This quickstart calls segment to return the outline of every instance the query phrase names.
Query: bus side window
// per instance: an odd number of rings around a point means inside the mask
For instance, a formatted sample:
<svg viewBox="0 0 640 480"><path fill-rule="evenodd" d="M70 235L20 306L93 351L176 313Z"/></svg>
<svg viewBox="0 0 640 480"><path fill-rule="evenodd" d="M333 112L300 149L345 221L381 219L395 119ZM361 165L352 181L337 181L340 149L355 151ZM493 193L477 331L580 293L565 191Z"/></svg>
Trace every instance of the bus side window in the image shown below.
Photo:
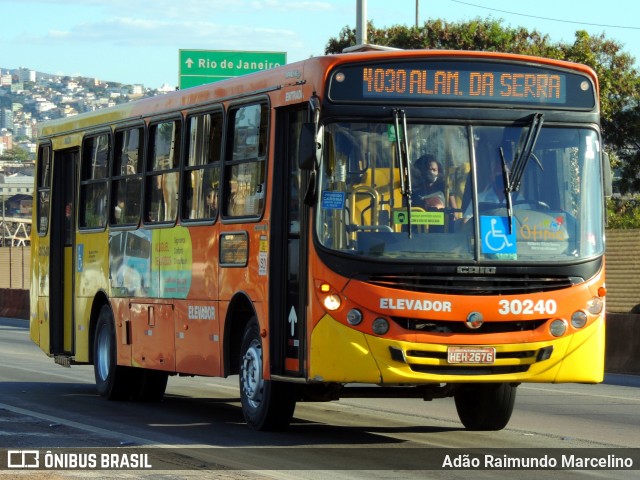
<svg viewBox="0 0 640 480"><path fill-rule="evenodd" d="M38 154L37 196L37 209L38 213L37 218L38 223L37 230L39 235L43 235L47 233L48 229L51 185L51 145L47 144L39 147Z"/></svg>
<svg viewBox="0 0 640 480"><path fill-rule="evenodd" d="M83 142L80 179L80 203L79 224L80 228L100 228L106 226L108 209L107 201L110 148L111 135L106 133L85 138Z"/></svg>
<svg viewBox="0 0 640 480"><path fill-rule="evenodd" d="M112 213L111 223L118 225L138 225L140 214L142 175L142 154L144 129L139 127L117 131L115 135L114 167L112 175L111 209Z"/></svg>
<svg viewBox="0 0 640 480"><path fill-rule="evenodd" d="M145 223L161 223L174 222L177 216L179 173L178 169L179 161L181 128L180 121L172 120L150 125L147 171L146 170Z"/></svg>
<svg viewBox="0 0 640 480"><path fill-rule="evenodd" d="M220 169L223 117L221 111L190 116L187 122L187 142L185 168L185 174L183 184L183 195L182 218L186 220L198 220L213 219L217 216L220 175Z"/></svg>
<svg viewBox="0 0 640 480"><path fill-rule="evenodd" d="M223 214L227 217L238 217L243 216L260 217L264 208L265 167L267 148L268 124L268 107L264 104L254 104L239 107L229 113L229 129L227 151L225 162L225 174L226 182Z"/></svg>

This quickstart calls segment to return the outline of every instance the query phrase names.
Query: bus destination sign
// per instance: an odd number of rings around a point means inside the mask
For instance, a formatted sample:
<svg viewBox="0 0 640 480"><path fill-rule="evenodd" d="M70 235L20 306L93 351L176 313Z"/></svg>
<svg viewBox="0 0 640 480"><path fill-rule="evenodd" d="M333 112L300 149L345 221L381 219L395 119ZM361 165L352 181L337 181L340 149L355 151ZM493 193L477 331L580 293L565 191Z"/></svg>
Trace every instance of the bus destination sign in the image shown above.
<svg viewBox="0 0 640 480"><path fill-rule="evenodd" d="M499 72L495 71L427 70L396 68L363 68L363 96L370 98L380 95L419 96L427 97L492 99L497 97L500 102L514 98L518 101L552 103L565 103L566 85L565 76L560 74Z"/></svg>
<svg viewBox="0 0 640 480"><path fill-rule="evenodd" d="M595 107L595 96L593 86L586 76L543 67L502 63L437 61L439 62L377 64L342 67L334 73L330 86L330 98L335 101L385 101L485 103L561 106L585 109Z"/></svg>

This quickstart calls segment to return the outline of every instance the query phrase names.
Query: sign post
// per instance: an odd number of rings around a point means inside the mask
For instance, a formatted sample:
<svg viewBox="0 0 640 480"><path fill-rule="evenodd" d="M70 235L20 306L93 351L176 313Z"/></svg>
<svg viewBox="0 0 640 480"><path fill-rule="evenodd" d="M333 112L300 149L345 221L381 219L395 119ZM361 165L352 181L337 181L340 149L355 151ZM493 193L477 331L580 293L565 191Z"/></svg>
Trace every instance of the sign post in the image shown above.
<svg viewBox="0 0 640 480"><path fill-rule="evenodd" d="M179 52L179 88L183 89L255 72L286 65L286 52L228 51L206 50L180 50Z"/></svg>

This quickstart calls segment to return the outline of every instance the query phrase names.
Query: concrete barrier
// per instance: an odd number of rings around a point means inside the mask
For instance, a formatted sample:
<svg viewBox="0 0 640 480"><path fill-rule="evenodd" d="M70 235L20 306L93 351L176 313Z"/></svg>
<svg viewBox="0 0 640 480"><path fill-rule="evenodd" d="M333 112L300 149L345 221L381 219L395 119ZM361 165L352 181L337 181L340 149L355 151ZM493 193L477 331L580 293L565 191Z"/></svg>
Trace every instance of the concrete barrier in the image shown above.
<svg viewBox="0 0 640 480"><path fill-rule="evenodd" d="M29 290L19 289L0 288L0 316L5 317L29 319L30 306L29 305Z"/></svg>
<svg viewBox="0 0 640 480"><path fill-rule="evenodd" d="M609 373L640 375L640 315L636 314L607 313L606 319L607 323L606 328L606 344L605 371Z"/></svg>
<svg viewBox="0 0 640 480"><path fill-rule="evenodd" d="M607 373L640 375L640 314L607 313L605 370ZM0 289L0 317L29 319L29 290L9 289Z"/></svg>

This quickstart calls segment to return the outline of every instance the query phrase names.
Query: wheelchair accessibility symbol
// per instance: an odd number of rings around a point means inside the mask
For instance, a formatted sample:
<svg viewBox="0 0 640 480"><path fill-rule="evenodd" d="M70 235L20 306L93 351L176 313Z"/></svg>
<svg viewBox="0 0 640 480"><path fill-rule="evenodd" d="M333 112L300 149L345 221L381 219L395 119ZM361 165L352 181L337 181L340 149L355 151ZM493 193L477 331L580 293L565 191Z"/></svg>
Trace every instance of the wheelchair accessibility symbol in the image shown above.
<svg viewBox="0 0 640 480"><path fill-rule="evenodd" d="M510 231L507 217L489 216L481 216L481 220L480 224L482 240L482 253L486 254L509 253L517 253L516 243L515 222L512 218L512 227Z"/></svg>

